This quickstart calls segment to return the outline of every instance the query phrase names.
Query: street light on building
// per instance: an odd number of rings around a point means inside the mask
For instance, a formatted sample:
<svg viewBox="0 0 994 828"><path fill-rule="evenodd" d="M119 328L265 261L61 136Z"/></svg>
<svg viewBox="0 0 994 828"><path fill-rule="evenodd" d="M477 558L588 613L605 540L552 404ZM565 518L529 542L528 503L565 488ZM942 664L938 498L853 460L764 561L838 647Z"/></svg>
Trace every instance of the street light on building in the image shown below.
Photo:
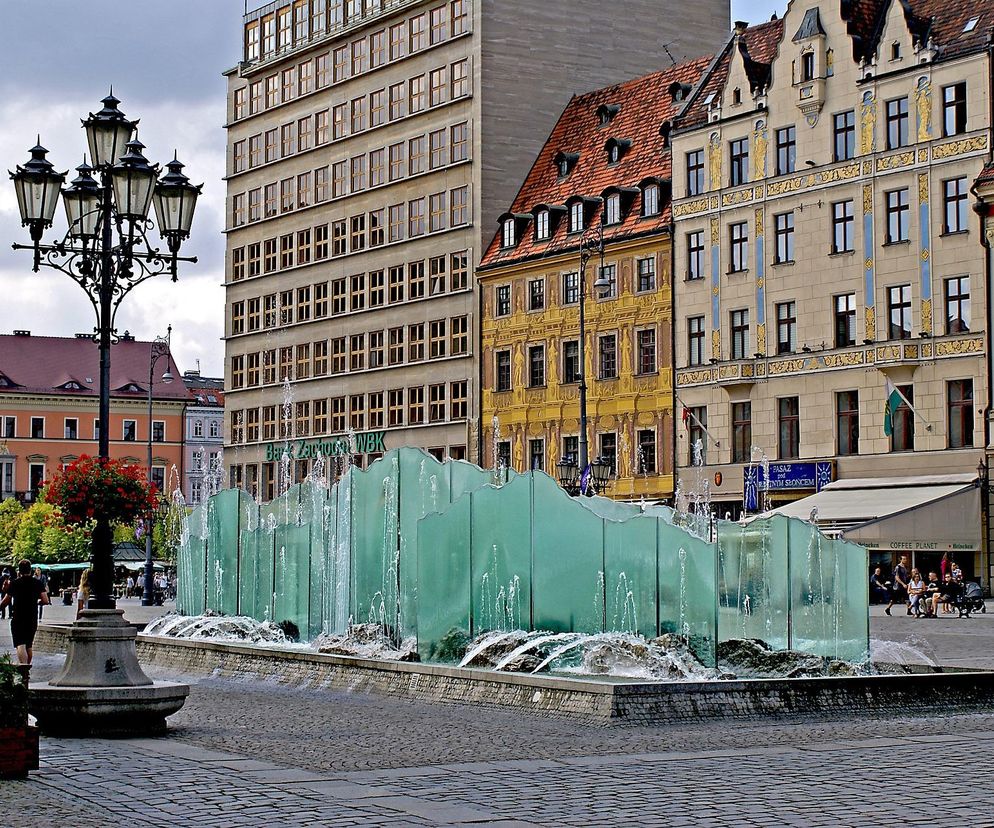
<svg viewBox="0 0 994 828"><path fill-rule="evenodd" d="M599 258L598 276L593 285L594 290L600 295L611 287L611 282L604 277L604 222L602 216L595 226L585 231L580 240L580 266L578 292L579 316L579 374L578 378L580 431L578 439L578 465L570 466L576 463L577 458L564 457L557 466L561 483L567 491L581 493L587 489L587 483L592 480L596 488L598 482L597 473L602 477L599 491L606 485L607 475L603 475L600 468L595 470L589 460L586 366L586 316L585 311L586 271L589 260L596 254ZM602 205L604 199L597 199ZM586 476L589 467L590 476Z"/></svg>
<svg viewBox="0 0 994 828"><path fill-rule="evenodd" d="M31 149L31 159L11 173L23 226L28 227L32 245L13 244L13 248L33 250L35 273L43 266L64 272L84 290L96 313L97 325L94 338L99 346L100 359L98 456L109 460L110 360L111 343L116 339L115 316L122 301L138 284L167 271L176 281L178 261L196 263L196 257L179 257L179 248L188 237L194 211L202 186L191 185L177 158L167 164L168 173L159 180L159 166L150 165L142 153L144 145L134 137L138 121L129 121L118 108L119 101L111 94L102 101L103 108L83 121L92 167L84 161L77 169L78 176L62 193L69 229L61 240L44 246L41 242L44 231L52 226L61 187L67 174L56 171L40 142ZM88 609L114 609L112 533L109 521L98 513L92 536L92 590ZM154 224L147 218L154 199L160 237L168 244L168 254L153 246L148 234Z"/></svg>
<svg viewBox="0 0 994 828"><path fill-rule="evenodd" d="M153 484L153 413L152 409L153 399L154 372L155 364L164 357L167 363L166 369L161 376L161 382L168 384L174 380L169 367L171 336L171 326L169 326L165 337L156 337L150 347L149 374L147 397L148 427L147 460L148 483ZM153 530L156 514L149 514L146 520L145 533L145 561L142 606L154 606ZM160 499L164 496L164 492L159 492Z"/></svg>

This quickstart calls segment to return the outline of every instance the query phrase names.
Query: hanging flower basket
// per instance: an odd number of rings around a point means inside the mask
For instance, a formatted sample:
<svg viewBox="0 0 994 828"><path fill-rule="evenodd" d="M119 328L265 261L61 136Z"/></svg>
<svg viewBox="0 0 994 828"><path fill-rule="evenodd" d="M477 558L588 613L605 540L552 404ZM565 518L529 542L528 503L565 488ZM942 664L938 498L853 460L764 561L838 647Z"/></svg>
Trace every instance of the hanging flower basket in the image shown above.
<svg viewBox="0 0 994 828"><path fill-rule="evenodd" d="M101 517L113 524L130 524L154 511L157 506L156 487L147 481L145 470L138 466L130 465L118 460L102 460L83 455L46 482L44 500L58 508L67 524L86 524Z"/></svg>

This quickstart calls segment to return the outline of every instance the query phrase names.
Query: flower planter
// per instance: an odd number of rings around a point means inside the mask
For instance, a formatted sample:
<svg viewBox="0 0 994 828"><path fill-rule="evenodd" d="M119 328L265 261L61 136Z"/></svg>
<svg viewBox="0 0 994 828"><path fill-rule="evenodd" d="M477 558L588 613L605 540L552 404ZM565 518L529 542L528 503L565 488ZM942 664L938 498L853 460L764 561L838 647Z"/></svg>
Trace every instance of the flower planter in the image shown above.
<svg viewBox="0 0 994 828"><path fill-rule="evenodd" d="M39 731L37 727L25 725L20 727L12 727L0 728L0 778L24 778L30 770L37 770L39 766Z"/></svg>

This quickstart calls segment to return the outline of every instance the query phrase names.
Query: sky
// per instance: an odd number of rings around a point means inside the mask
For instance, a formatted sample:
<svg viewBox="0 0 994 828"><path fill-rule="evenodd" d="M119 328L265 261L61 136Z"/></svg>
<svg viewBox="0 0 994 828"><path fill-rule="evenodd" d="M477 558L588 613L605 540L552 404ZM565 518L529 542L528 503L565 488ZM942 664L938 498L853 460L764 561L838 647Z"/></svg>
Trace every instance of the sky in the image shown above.
<svg viewBox="0 0 994 828"><path fill-rule="evenodd" d="M223 265L225 81L220 74L238 61L243 0L146 0L124 5L118 0L1 0L4 12L0 32L0 169L9 170L27 161L37 134L49 152L49 160L71 180L87 145L79 121L99 108L111 85L127 118L140 118L139 136L150 161L164 164L176 149L193 183L205 183L190 238L181 253L200 257L197 265L181 264L178 284L163 275L141 285L123 301L116 327L145 340L163 334L171 323L174 358L182 371L200 367L204 375L223 376ZM32 274L30 252L10 250L11 242L30 243L26 228L21 228L12 185L4 176L0 184L0 333L24 328L36 335L69 336L94 329L94 314L84 293L65 275L49 269ZM769 0L733 0L731 19L760 23L784 6ZM46 233L45 242L61 238L66 229L64 212L60 204L53 229ZM249 0L249 9L263 4Z"/></svg>

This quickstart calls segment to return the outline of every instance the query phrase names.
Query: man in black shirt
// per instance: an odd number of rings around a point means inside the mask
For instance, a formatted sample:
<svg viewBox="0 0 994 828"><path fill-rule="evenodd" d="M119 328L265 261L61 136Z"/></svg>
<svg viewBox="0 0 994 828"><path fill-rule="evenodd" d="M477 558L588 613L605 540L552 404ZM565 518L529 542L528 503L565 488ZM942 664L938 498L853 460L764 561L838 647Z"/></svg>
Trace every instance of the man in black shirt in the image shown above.
<svg viewBox="0 0 994 828"><path fill-rule="evenodd" d="M32 658L32 646L38 623L38 604L48 604L49 600L47 592L43 584L32 575L32 568L29 560L21 560L18 565L18 577L11 582L6 593L0 601L0 606L11 606L11 632L13 644L17 651L19 663L30 665Z"/></svg>
<svg viewBox="0 0 994 828"><path fill-rule="evenodd" d="M955 604L963 592L964 586L959 582L954 580L951 572L947 572L941 585L938 592L933 596L932 605L933 615L937 615L937 610L939 603L951 604Z"/></svg>

